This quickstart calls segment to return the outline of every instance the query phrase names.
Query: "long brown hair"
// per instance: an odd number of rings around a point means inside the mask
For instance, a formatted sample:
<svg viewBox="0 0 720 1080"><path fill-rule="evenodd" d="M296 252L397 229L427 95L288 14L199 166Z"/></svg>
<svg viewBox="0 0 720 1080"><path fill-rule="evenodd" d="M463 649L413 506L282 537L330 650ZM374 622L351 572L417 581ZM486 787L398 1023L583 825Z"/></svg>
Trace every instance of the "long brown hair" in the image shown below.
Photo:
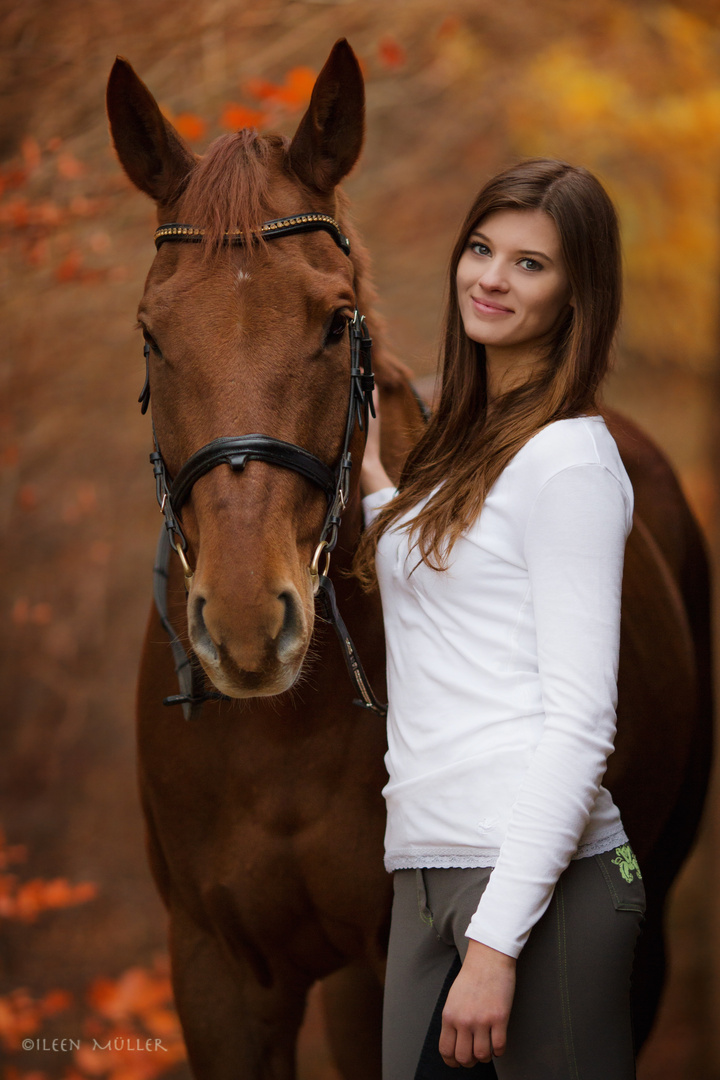
<svg viewBox="0 0 720 1080"><path fill-rule="evenodd" d="M618 223L613 204L597 179L588 171L560 161L538 159L521 162L491 179L478 194L462 225L449 264L449 283L441 350L442 386L439 404L424 434L405 462L397 494L364 533L355 560L355 573L367 587L375 582L374 555L379 538L391 525L434 491L427 503L408 523L412 543L417 545L420 559L436 570L446 569L451 550L461 534L476 520L488 491L517 452L538 431L552 421L597 411L597 391L606 373L621 304L621 260ZM560 322L544 358L526 381L494 399L492 412L487 411L487 379L484 347L468 338L463 327L455 282L458 263L473 230L492 213L505 210L545 210L555 222L574 303Z"/></svg>

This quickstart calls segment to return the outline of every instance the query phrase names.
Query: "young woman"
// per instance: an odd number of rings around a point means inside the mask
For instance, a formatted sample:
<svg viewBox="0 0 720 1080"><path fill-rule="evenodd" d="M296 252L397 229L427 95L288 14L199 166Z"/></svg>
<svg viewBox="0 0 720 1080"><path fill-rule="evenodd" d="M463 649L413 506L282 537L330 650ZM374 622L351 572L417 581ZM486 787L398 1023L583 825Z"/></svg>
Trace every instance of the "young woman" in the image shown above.
<svg viewBox="0 0 720 1080"><path fill-rule="evenodd" d="M526 161L489 181L470 208L451 258L440 403L394 490L379 460L377 431L370 434L362 474L366 528L358 559L360 579L380 582L387 641L388 717L386 866L395 876L384 1020L384 1080L440 1077L448 1066L475 1066L482 1075L492 1057L499 1080L630 1080L635 1075L629 1005L632 958L644 906L642 880L617 809L602 781L614 740L622 568L633 508L632 486L596 404L620 311L621 277L617 219L609 198L592 174L559 161Z"/></svg>

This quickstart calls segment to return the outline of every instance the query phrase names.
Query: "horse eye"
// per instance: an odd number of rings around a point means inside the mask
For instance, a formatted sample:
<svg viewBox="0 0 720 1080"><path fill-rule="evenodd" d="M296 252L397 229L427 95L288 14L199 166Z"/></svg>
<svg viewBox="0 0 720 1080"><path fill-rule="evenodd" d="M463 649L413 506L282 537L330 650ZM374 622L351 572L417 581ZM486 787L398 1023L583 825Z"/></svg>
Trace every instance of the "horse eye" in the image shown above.
<svg viewBox="0 0 720 1080"><path fill-rule="evenodd" d="M150 333L147 330L143 325L142 330L143 338L151 348L155 352L160 356L162 356L161 350Z"/></svg>
<svg viewBox="0 0 720 1080"><path fill-rule="evenodd" d="M344 334L348 324L348 317L344 310L339 310L334 313L326 334L325 345L336 343L341 339Z"/></svg>

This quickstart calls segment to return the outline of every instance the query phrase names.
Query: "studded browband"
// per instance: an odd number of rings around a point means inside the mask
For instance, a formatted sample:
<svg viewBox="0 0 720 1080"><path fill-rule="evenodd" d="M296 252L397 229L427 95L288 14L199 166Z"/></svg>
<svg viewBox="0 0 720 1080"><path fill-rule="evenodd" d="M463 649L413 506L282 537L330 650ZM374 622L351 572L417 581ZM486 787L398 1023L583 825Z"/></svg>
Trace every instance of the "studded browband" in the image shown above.
<svg viewBox="0 0 720 1080"><path fill-rule="evenodd" d="M266 221L252 232L252 237L294 235L309 231L308 226L315 230L324 230L331 236L337 245L348 256L350 252L350 241L342 232L337 222L331 216L319 213L311 213ZM166 242L184 242L199 243L203 241L205 230L192 225L177 223L169 223L159 227L154 233L154 240L157 250ZM241 229L224 233L223 243L234 245L245 245L247 236Z"/></svg>

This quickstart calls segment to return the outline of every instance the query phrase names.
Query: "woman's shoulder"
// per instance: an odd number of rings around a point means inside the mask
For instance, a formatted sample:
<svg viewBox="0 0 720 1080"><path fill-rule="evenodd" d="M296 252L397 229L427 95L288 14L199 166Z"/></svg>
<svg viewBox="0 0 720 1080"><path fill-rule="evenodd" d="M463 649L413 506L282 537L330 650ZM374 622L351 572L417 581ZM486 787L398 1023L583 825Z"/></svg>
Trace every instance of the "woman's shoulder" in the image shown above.
<svg viewBox="0 0 720 1080"><path fill-rule="evenodd" d="M554 421L537 432L521 449L508 467L518 476L522 474L533 488L538 489L560 472L585 465L594 465L612 474L632 500L632 488L616 444L601 415L592 415Z"/></svg>
<svg viewBox="0 0 720 1080"><path fill-rule="evenodd" d="M553 470L585 464L597 464L613 468L622 465L616 444L601 415L591 415L553 421L534 434L518 453L517 458L528 464L533 462L545 464Z"/></svg>

